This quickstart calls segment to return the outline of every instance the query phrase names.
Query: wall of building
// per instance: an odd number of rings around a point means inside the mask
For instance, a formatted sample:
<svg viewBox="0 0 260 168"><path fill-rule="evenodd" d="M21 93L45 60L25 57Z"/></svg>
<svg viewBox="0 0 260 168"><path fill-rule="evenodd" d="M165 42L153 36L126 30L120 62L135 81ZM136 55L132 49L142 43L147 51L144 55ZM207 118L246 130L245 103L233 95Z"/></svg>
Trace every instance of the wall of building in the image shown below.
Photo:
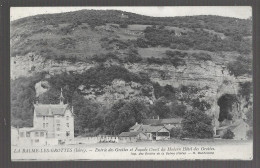
<svg viewBox="0 0 260 168"><path fill-rule="evenodd" d="M54 117L54 127L55 137L62 140L66 141L70 141L74 139L74 117L71 113L70 110L66 110L64 116L56 115ZM67 134L67 133L69 133L68 137Z"/></svg>
<svg viewBox="0 0 260 168"><path fill-rule="evenodd" d="M54 117L52 116L44 116L46 117L40 116L35 116L34 119L34 128L39 129L43 129L48 131L48 135L50 135L54 133L54 129L53 125L54 123Z"/></svg>

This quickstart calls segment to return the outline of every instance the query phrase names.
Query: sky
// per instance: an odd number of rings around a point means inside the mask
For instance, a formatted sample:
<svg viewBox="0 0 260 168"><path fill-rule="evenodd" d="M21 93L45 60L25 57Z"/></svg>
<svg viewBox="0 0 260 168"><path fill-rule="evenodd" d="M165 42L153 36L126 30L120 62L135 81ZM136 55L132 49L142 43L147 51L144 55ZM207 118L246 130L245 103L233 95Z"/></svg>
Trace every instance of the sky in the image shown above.
<svg viewBox="0 0 260 168"><path fill-rule="evenodd" d="M105 10L113 9L114 10L120 10L140 14L149 16L160 17L166 17L183 16L206 15L215 15L245 19L249 18L252 14L252 8L249 6L217 6L219 7L211 6L194 6L190 7L186 6L174 7L147 7L129 7L125 6L123 7L11 7L10 14L10 19L11 21L25 17L30 16L41 14L48 14L57 13L68 12L86 9Z"/></svg>

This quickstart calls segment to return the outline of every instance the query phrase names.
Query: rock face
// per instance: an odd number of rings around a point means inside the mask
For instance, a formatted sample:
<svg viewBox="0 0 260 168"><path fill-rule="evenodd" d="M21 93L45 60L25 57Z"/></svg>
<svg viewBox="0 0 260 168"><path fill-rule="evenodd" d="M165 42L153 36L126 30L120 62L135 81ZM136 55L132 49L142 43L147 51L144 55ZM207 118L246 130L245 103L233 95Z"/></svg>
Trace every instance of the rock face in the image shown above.
<svg viewBox="0 0 260 168"><path fill-rule="evenodd" d="M81 85L79 88L81 91L85 96L85 98L93 101L98 102L107 106L110 106L117 101L121 99L128 100L140 100L148 104L152 104L154 102L155 98L154 94L153 87L152 85L141 85L140 83L132 82L127 83L123 80L114 79L111 85L109 85L102 89L98 88L95 88L85 89L85 86ZM147 90L147 92L144 97L143 90Z"/></svg>
<svg viewBox="0 0 260 168"><path fill-rule="evenodd" d="M170 85L176 88L182 86L195 86L201 90L197 94L191 95L194 98L199 98L208 102L211 106L211 108L208 112L208 114L215 118L214 123L216 127L220 126L218 121L220 108L217 102L220 97L226 94L237 94L239 89L239 83L253 80L249 77L237 78L231 75L224 65L211 61L197 61L188 59L185 66L175 67L171 65L161 65L140 63L128 64L121 64L131 72L136 73L142 72L147 73L153 82L158 82L161 86ZM23 76L30 76L40 72L46 72L50 75L59 74L63 72L72 72L81 73L98 64L94 63L80 62L73 63L66 61L59 62L51 60L46 60L39 55L30 52L29 54L22 56L11 57L11 78L14 79ZM130 82L128 83L122 80L115 79L111 85L106 86L102 89L93 88L87 89L82 84L79 88L86 98L90 100L96 101L109 106L118 100L123 98L127 100L139 99L147 103L152 104L155 99L153 87L152 85L141 85L140 83ZM241 119L249 107L244 107L246 102L241 98L239 105L232 105L232 109L231 112L234 117L233 120ZM35 87L37 96L45 92L49 87L47 83L43 81L36 84ZM145 90L149 90L145 94L141 93ZM105 64L114 64L114 62L108 62Z"/></svg>
<svg viewBox="0 0 260 168"><path fill-rule="evenodd" d="M17 78L21 76L32 76L37 73L42 72L46 72L50 74L51 75L60 74L63 72L74 72L81 73L85 71L90 68L95 66L94 62L92 64L84 62L79 62L73 63L66 61L59 62L51 60L47 60L40 56L41 55L37 55L34 53L29 53L28 55L22 56L11 57L11 79L13 79Z"/></svg>

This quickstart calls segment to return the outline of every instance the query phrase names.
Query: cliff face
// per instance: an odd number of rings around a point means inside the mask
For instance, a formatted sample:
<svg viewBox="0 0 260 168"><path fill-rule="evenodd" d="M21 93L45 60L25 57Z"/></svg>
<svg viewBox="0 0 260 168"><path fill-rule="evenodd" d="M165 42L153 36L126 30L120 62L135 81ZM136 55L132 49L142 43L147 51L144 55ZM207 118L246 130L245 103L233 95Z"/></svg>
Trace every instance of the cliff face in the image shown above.
<svg viewBox="0 0 260 168"><path fill-rule="evenodd" d="M193 99L199 98L208 102L211 106L210 110L207 111L209 115L215 116L215 125L219 124L218 120L220 109L219 105L217 103L220 97L226 94L238 94L239 87L239 83L244 82L251 81L251 77L235 77L229 73L225 65L211 61L205 61L187 60L185 66L175 67L171 65L161 65L141 63L134 63L132 64L126 63L122 65L131 72L136 73L147 73L152 82L157 82L162 86L170 85L176 88L183 86L194 86L200 89L199 91L185 96L188 96ZM120 99L130 100L135 99L142 100L149 104L153 104L156 99L154 93L154 89L152 85L143 85L139 83L131 82L125 82L124 80L116 79L110 84L101 89L99 88L86 88L83 84L78 88L86 99L103 104L103 105L110 106ZM51 76L67 72L81 73L89 69L89 68L97 66L97 63L92 63L80 62L72 63L68 61L61 61L59 62L51 60L45 60L39 55L37 55L30 53L25 56L11 57L11 78L14 79L23 76L32 76L37 73L42 72L46 72ZM247 102L242 97L238 107L234 106L232 112L235 120L244 116L249 107L244 107ZM49 87L48 82L44 81L35 85L36 93L36 97L47 91ZM177 98L183 98L185 95L184 93L177 93ZM115 62L107 62L106 66L113 64L118 64ZM149 90L147 94L142 94L143 89ZM46 85L43 89L42 85Z"/></svg>

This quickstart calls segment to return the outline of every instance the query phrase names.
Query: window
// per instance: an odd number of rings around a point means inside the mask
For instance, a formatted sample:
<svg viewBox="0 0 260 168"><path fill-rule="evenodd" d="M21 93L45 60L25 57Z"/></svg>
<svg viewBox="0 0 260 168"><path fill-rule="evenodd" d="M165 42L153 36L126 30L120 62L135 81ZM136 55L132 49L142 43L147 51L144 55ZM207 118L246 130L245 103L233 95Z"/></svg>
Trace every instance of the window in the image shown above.
<svg viewBox="0 0 260 168"><path fill-rule="evenodd" d="M70 136L70 132L68 131L66 131L66 136Z"/></svg>
<svg viewBox="0 0 260 168"><path fill-rule="evenodd" d="M26 137L30 137L30 132L26 132Z"/></svg>
<svg viewBox="0 0 260 168"><path fill-rule="evenodd" d="M67 123L67 127L69 127L69 123Z"/></svg>
<svg viewBox="0 0 260 168"><path fill-rule="evenodd" d="M69 116L66 116L66 119L69 120Z"/></svg>
<svg viewBox="0 0 260 168"><path fill-rule="evenodd" d="M45 123L43 123L43 128L45 128Z"/></svg>
<svg viewBox="0 0 260 168"><path fill-rule="evenodd" d="M39 132L35 132L35 137L39 137Z"/></svg>
<svg viewBox="0 0 260 168"><path fill-rule="evenodd" d="M20 137L24 137L24 132L20 132Z"/></svg>
<svg viewBox="0 0 260 168"><path fill-rule="evenodd" d="M60 124L57 124L57 131L60 131Z"/></svg>
<svg viewBox="0 0 260 168"><path fill-rule="evenodd" d="M38 143L39 141L39 139L35 139L35 142Z"/></svg>
<svg viewBox="0 0 260 168"><path fill-rule="evenodd" d="M60 123L60 119L59 121L57 118L56 123Z"/></svg>
<svg viewBox="0 0 260 168"><path fill-rule="evenodd" d="M40 132L40 137L44 137L44 132Z"/></svg>
<svg viewBox="0 0 260 168"><path fill-rule="evenodd" d="M48 123L46 123L46 127L48 127Z"/></svg>
<svg viewBox="0 0 260 168"><path fill-rule="evenodd" d="M43 120L45 120L45 116L43 116Z"/></svg>

